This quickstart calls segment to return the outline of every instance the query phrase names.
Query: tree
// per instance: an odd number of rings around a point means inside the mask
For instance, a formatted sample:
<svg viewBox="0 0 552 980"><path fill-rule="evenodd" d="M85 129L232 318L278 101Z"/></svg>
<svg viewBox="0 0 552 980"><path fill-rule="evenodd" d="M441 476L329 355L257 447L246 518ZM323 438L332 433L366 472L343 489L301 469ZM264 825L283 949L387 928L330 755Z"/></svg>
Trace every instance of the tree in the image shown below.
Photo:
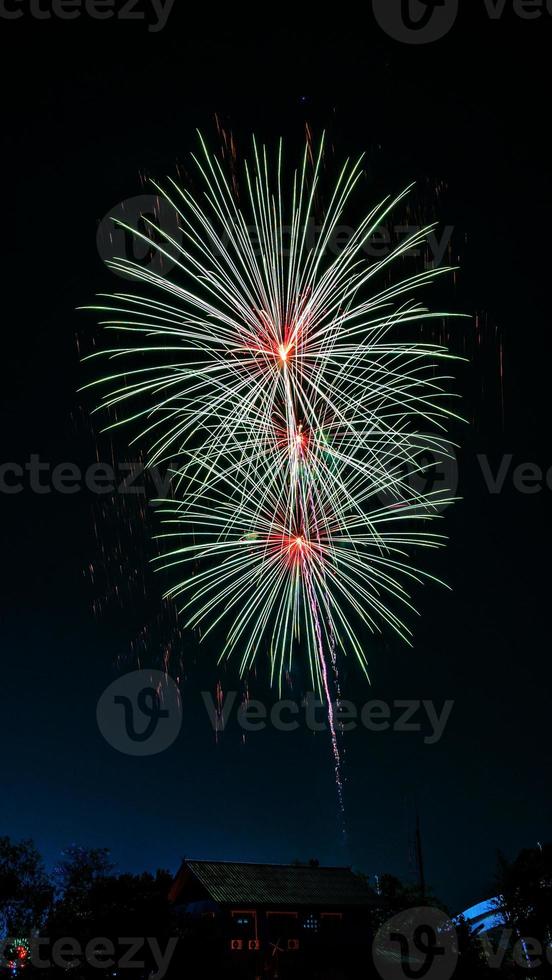
<svg viewBox="0 0 552 980"><path fill-rule="evenodd" d="M167 872L116 875L107 850L72 847L67 850L55 872L57 886L56 899L44 931L51 948L64 937L72 937L81 951L71 972L71 977L95 980L111 977L114 970L120 978L126 970L120 965L123 954L129 949L122 943L123 937L132 937L139 943L134 958L144 962L144 975L148 976L155 966L146 939L152 936L163 950L174 933L171 924L168 897L172 876ZM111 958L117 965L93 966L82 951L94 946L94 940L108 940L113 950ZM49 973L52 978L66 976L66 969L53 961ZM135 963L128 967L132 980L137 976Z"/></svg>
<svg viewBox="0 0 552 980"><path fill-rule="evenodd" d="M491 967L485 954L484 948L477 934L466 919L461 915L455 922L456 936L458 955L458 961L455 973L455 980L491 980L496 977L497 971Z"/></svg>
<svg viewBox="0 0 552 980"><path fill-rule="evenodd" d="M109 857L110 851L104 848L85 848L76 845L72 845L62 852L62 859L53 872L58 894L62 895L65 902L73 901L77 902L83 898L97 882L112 874L114 866Z"/></svg>
<svg viewBox="0 0 552 980"><path fill-rule="evenodd" d="M510 862L499 852L496 876L497 907L506 927L512 929L518 940L536 940L544 950L552 945L552 844L548 843L534 848L522 850L514 860ZM531 969L531 975L551 975L552 965L544 955L540 967ZM530 959L528 955L527 962L521 969L526 975Z"/></svg>
<svg viewBox="0 0 552 980"><path fill-rule="evenodd" d="M32 840L12 841L8 836L0 837L0 930L3 935L18 936L28 936L32 929L39 927L52 901L53 893L52 887L44 869L42 859Z"/></svg>
<svg viewBox="0 0 552 980"><path fill-rule="evenodd" d="M377 883L377 893L381 900L382 913L386 919L405 910L426 906L439 909L446 912L447 910L444 904L427 888L423 894L418 884L406 884L393 875L385 873L378 876Z"/></svg>

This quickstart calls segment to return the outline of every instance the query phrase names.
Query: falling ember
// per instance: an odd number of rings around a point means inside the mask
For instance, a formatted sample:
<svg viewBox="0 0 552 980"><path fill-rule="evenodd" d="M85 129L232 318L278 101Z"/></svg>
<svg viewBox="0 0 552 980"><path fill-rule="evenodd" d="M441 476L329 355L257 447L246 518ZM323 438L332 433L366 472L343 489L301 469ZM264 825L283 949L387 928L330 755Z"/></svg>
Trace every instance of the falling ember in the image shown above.
<svg viewBox="0 0 552 980"><path fill-rule="evenodd" d="M315 590L313 589L310 571L306 565L304 576L315 629L318 655L318 661L326 703L326 707L334 762L334 774L339 807L342 821L342 830L343 838L346 839L345 816L343 789L342 766L335 721L334 711L327 670L322 633L319 614L319 608Z"/></svg>
<svg viewBox="0 0 552 980"><path fill-rule="evenodd" d="M224 695L222 685L219 679L216 686L216 704L215 727L215 738L218 743L219 734L224 728L224 715L223 711L224 705Z"/></svg>
<svg viewBox="0 0 552 980"><path fill-rule="evenodd" d="M325 660L321 646L320 659L320 666L322 675L324 691L326 697L328 721L330 732L334 762L334 774L339 805L342 817L343 825L342 829L344 838L346 838L346 832L344 820L345 812L343 789L342 765L335 723L334 711L328 679L328 674Z"/></svg>

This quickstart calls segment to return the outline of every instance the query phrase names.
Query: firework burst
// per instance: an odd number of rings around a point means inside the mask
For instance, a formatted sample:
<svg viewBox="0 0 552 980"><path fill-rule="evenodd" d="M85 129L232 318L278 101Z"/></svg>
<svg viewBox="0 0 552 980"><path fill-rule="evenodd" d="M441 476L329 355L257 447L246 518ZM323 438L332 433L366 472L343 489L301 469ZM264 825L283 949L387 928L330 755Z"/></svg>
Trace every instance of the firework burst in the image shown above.
<svg viewBox="0 0 552 980"><path fill-rule="evenodd" d="M143 288L137 293L116 293L93 306L107 329L117 331L119 342L95 355L110 359L116 368L92 384L103 389L101 407L117 415L110 428L132 423L149 463L171 468L174 498L164 503L161 565L174 578L167 594L178 600L190 627L202 627L203 637L224 624L227 636L220 657L238 653L243 675L263 649L270 660L272 678L280 683L298 648L306 650L313 682L329 701L329 675L337 669L337 652L352 652L365 671L368 664L363 636L387 626L409 641L403 612L413 612L408 585L432 577L414 567L411 550L437 547L443 539L427 530L429 520L438 516L444 497L417 489L411 475L424 472L427 454L447 455L446 425L450 417L446 347L411 341L413 327L447 315L426 310L415 294L449 269L433 269L393 281L390 273L403 255L426 240L434 225L420 229L378 261L368 263L364 248L406 193L384 200L364 218L337 256L329 247L362 172L361 161L346 164L338 176L314 242L310 234L321 191L323 140L311 163L309 145L288 187L281 146L272 167L267 152L254 144L252 164L246 163L241 191L204 144L195 161L204 190L196 196L171 180L166 191L155 185L178 214L180 241L154 225L156 249L174 268L169 278L121 257L109 264ZM148 234L126 229L151 245Z"/></svg>

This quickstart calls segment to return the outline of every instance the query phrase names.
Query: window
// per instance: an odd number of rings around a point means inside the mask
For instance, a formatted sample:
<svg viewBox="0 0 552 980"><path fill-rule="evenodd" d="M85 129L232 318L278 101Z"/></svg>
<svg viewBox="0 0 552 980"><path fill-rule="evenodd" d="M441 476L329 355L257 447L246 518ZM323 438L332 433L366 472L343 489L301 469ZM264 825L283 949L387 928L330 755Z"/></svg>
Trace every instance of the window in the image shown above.
<svg viewBox="0 0 552 980"><path fill-rule="evenodd" d="M319 925L318 917L314 913L310 913L303 921L303 928L309 931L314 932L318 931Z"/></svg>
<svg viewBox="0 0 552 980"><path fill-rule="evenodd" d="M231 911L232 927L232 934L238 937L256 938L256 913L252 910L238 910Z"/></svg>

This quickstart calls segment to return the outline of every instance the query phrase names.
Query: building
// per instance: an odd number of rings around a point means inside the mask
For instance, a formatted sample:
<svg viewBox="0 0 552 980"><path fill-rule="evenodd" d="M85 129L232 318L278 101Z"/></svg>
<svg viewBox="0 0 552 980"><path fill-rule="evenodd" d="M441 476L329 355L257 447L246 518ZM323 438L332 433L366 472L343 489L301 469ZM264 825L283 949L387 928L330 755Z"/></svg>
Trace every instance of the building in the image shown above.
<svg viewBox="0 0 552 980"><path fill-rule="evenodd" d="M218 975L242 977L302 977L315 976L337 978L357 975L360 964L365 975L370 961L373 916L378 904L377 896L363 879L346 867L321 867L313 861L308 865L280 865L184 860L171 889L170 898L183 940L181 968L206 966L206 959Z"/></svg>

